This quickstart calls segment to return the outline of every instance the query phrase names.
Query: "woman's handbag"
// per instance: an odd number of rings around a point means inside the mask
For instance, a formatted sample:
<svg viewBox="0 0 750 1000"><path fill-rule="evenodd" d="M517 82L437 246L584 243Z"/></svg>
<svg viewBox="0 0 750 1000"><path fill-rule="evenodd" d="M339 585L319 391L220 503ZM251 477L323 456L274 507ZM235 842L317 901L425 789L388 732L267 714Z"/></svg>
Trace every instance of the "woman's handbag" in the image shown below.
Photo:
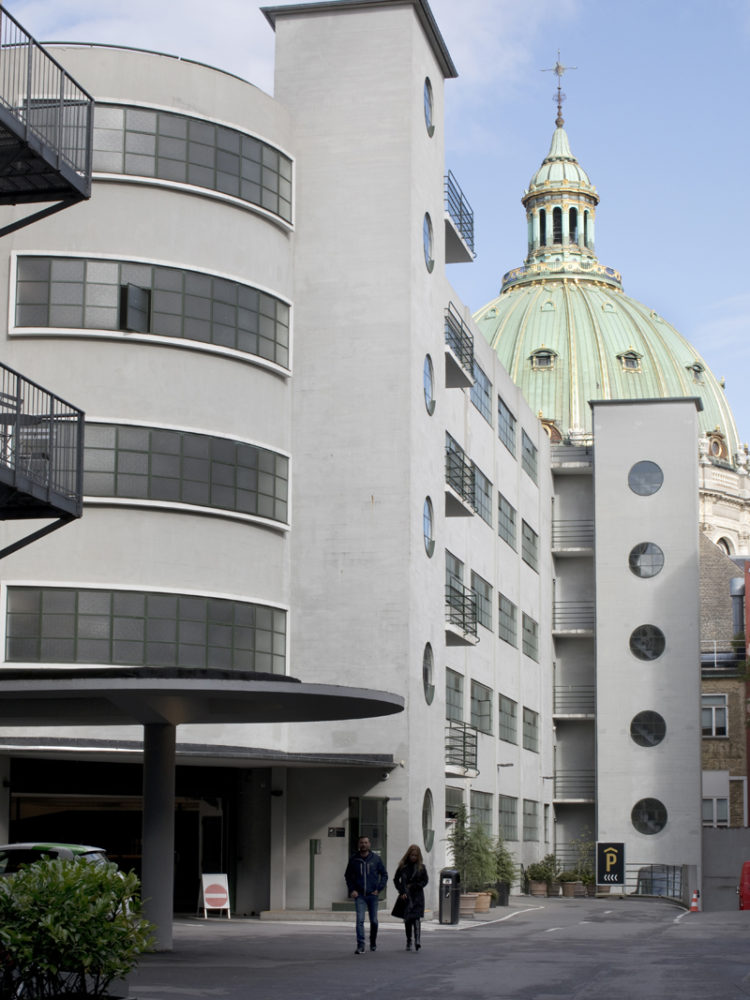
<svg viewBox="0 0 750 1000"><path fill-rule="evenodd" d="M403 918L406 910L407 902L400 894L396 900L390 915L399 918Z"/></svg>

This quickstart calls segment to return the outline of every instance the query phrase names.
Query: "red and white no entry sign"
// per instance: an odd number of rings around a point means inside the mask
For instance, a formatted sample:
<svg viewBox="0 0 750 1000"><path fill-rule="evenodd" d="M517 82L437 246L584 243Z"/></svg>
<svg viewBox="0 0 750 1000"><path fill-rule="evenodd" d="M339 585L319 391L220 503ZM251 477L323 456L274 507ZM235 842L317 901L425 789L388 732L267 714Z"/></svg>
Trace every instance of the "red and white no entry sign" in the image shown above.
<svg viewBox="0 0 750 1000"><path fill-rule="evenodd" d="M207 918L208 909L226 911L227 917L231 918L229 902L228 880L226 874L203 874L201 878L202 886L202 901L201 905L204 911L204 917Z"/></svg>

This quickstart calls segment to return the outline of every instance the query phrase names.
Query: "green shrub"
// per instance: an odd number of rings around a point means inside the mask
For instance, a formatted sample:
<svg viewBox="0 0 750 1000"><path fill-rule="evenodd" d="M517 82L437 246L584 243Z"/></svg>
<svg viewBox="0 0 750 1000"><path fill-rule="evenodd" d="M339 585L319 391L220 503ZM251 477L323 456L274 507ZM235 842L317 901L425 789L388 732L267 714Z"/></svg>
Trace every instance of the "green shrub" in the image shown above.
<svg viewBox="0 0 750 1000"><path fill-rule="evenodd" d="M501 835L498 835L494 848L496 865L496 881L512 886L516 879L516 866L513 856L506 846Z"/></svg>
<svg viewBox="0 0 750 1000"><path fill-rule="evenodd" d="M103 997L112 981L126 977L137 963L139 954L151 945L153 927L141 916L140 883L135 873L122 874L114 864L98 865L79 859L39 861L24 867L17 873L0 881L0 1000L12 997L20 987L22 996L28 1000L48 1000L53 997Z"/></svg>

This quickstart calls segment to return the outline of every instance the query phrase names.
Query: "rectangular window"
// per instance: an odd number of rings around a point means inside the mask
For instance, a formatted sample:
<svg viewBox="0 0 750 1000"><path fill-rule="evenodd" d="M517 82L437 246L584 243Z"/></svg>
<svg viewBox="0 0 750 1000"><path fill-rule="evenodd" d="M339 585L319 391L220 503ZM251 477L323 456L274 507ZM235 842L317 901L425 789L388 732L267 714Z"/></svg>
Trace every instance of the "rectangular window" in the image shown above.
<svg viewBox="0 0 750 1000"><path fill-rule="evenodd" d="M501 694L499 696L499 727L498 734L500 739L513 744L517 744L518 740L518 734L517 703Z"/></svg>
<svg viewBox="0 0 750 1000"><path fill-rule="evenodd" d="M446 819L455 819L456 815L463 804L463 791L461 788L446 786L445 791L445 811Z"/></svg>
<svg viewBox="0 0 750 1000"><path fill-rule="evenodd" d="M491 401L492 399L492 384L488 377L474 359L473 366L473 371L474 383L470 391L470 395L471 401L488 423L492 425Z"/></svg>
<svg viewBox="0 0 750 1000"><path fill-rule="evenodd" d="M538 561L539 537L526 521L522 519L522 533L521 550L523 560L534 570L538 572Z"/></svg>
<svg viewBox="0 0 750 1000"><path fill-rule="evenodd" d="M498 815L499 817L499 833L505 841L518 841L518 802L517 798L504 795L498 795L499 803Z"/></svg>
<svg viewBox="0 0 750 1000"><path fill-rule="evenodd" d="M523 709L523 748L539 753L539 714L525 707Z"/></svg>
<svg viewBox="0 0 750 1000"><path fill-rule="evenodd" d="M478 731L487 734L492 734L492 693L490 689L476 681L471 681L471 691L470 722Z"/></svg>
<svg viewBox="0 0 750 1000"><path fill-rule="evenodd" d="M538 801L523 799L523 840L526 842L539 840L539 814Z"/></svg>
<svg viewBox="0 0 750 1000"><path fill-rule="evenodd" d="M463 562L453 555L450 551L446 550L446 585L457 584L462 588L463 580L464 566Z"/></svg>
<svg viewBox="0 0 750 1000"><path fill-rule="evenodd" d="M702 732L703 737L728 737L727 714L727 695L722 694L702 695L701 700Z"/></svg>
<svg viewBox="0 0 750 1000"><path fill-rule="evenodd" d="M538 642L538 623L523 612L522 619L522 649L525 655L538 662L539 661Z"/></svg>
<svg viewBox="0 0 750 1000"><path fill-rule="evenodd" d="M490 836L492 832L492 794L472 790L470 794L470 820L472 824L481 825Z"/></svg>
<svg viewBox="0 0 750 1000"><path fill-rule="evenodd" d="M492 484L476 465L473 465L474 485L474 507L477 513L486 523L492 527L492 507L493 489Z"/></svg>
<svg viewBox="0 0 750 1000"><path fill-rule="evenodd" d="M498 395L498 437L512 455L516 456L516 418Z"/></svg>
<svg viewBox="0 0 750 1000"><path fill-rule="evenodd" d="M537 458L538 456L537 449L528 436L522 429L522 467L535 484L537 481Z"/></svg>
<svg viewBox="0 0 750 1000"><path fill-rule="evenodd" d="M516 526L516 510L506 499L502 494L498 493L498 533L515 551L517 547Z"/></svg>
<svg viewBox="0 0 750 1000"><path fill-rule="evenodd" d="M724 798L702 798L702 825L705 827L729 827L729 806L728 799Z"/></svg>
<svg viewBox="0 0 750 1000"><path fill-rule="evenodd" d="M446 672L446 719L450 721L457 721L459 722L463 720L463 676L447 667Z"/></svg>
<svg viewBox="0 0 750 1000"><path fill-rule="evenodd" d="M499 622L499 637L504 641L515 647L518 645L517 636L517 608L509 599L502 594L498 594L498 600Z"/></svg>
<svg viewBox="0 0 750 1000"><path fill-rule="evenodd" d="M492 588L489 583L472 570L471 577L471 588L475 597L477 618L477 622L489 630L492 631Z"/></svg>

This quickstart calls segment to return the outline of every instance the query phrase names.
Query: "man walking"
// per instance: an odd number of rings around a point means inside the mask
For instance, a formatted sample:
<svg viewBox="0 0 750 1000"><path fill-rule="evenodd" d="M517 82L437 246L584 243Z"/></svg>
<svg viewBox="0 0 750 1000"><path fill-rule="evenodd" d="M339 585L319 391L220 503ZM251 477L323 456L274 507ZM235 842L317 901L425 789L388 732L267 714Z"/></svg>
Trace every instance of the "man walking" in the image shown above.
<svg viewBox="0 0 750 1000"><path fill-rule="evenodd" d="M350 859L345 872L345 878L349 896L354 899L356 914L356 930L357 946L354 954L362 954L365 950L365 934L364 929L365 911L368 911L370 926L370 951L376 951L376 942L378 930L378 913L379 893L386 887L388 879L386 870L380 857L371 851L369 837L363 836L358 839L358 851Z"/></svg>

